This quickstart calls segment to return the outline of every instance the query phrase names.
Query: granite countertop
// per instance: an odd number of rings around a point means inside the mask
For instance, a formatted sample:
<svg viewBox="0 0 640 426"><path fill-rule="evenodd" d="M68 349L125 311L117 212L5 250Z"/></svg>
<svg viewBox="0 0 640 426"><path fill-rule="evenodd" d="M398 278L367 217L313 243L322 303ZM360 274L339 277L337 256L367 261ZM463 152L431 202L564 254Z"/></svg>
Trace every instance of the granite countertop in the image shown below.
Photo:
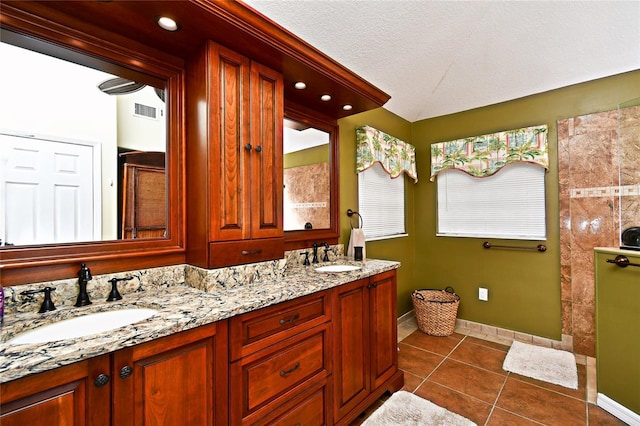
<svg viewBox="0 0 640 426"><path fill-rule="evenodd" d="M201 291L184 284L149 289L124 295L122 300L115 302L98 302L86 307L64 307L48 313L21 313L5 318L0 346L0 382L5 382L125 348L248 312L334 287L383 272L395 269L400 266L399 262L380 260L368 260L364 262L332 262L342 264L347 263L359 265L362 269L350 272L330 273L316 272L312 266L296 266L288 269L284 276L279 278L268 278L245 285L212 292ZM159 311L156 315L137 323L85 337L38 344L6 344L8 340L21 332L46 324L87 314L128 308L151 308Z"/></svg>

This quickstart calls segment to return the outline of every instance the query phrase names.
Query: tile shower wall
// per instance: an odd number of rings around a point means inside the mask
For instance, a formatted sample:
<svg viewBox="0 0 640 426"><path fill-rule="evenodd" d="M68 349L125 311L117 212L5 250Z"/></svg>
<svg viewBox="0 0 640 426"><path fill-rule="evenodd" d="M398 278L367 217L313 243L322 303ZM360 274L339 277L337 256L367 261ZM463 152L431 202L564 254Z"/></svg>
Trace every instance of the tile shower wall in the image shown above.
<svg viewBox="0 0 640 426"><path fill-rule="evenodd" d="M640 170L637 166L640 156L640 107L622 109L620 124L620 146L618 139L618 110L587 115L558 121L558 137L561 265L562 333L573 336L573 351L577 354L595 357L595 298L593 249L597 246L616 247L620 246L620 230L632 225L638 226L640 202Z"/></svg>
<svg viewBox="0 0 640 426"><path fill-rule="evenodd" d="M330 201L329 162L313 164L284 169L284 202L285 216L284 230L291 230L305 229L305 223L311 223L314 229L324 229L330 227Z"/></svg>

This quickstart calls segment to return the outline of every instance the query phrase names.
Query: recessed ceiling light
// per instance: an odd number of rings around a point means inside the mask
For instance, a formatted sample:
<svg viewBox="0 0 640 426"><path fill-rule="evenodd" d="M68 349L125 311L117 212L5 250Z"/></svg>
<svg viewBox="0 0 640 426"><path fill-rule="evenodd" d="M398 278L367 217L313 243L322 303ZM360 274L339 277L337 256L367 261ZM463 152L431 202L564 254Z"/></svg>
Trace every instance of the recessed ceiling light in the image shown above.
<svg viewBox="0 0 640 426"><path fill-rule="evenodd" d="M342 109L346 111L348 111L352 109L353 108L352 105L348 104L344 104L346 105L343 105Z"/></svg>
<svg viewBox="0 0 640 426"><path fill-rule="evenodd" d="M331 96L327 94L321 96L321 100L326 102L327 101L331 100Z"/></svg>
<svg viewBox="0 0 640 426"><path fill-rule="evenodd" d="M160 27L168 31L177 31L179 28L179 24L174 20L168 17L166 17L162 16L157 19L157 22Z"/></svg>
<svg viewBox="0 0 640 426"><path fill-rule="evenodd" d="M297 81L294 85L295 88L301 90L306 88L306 84L304 82L300 81L298 83Z"/></svg>

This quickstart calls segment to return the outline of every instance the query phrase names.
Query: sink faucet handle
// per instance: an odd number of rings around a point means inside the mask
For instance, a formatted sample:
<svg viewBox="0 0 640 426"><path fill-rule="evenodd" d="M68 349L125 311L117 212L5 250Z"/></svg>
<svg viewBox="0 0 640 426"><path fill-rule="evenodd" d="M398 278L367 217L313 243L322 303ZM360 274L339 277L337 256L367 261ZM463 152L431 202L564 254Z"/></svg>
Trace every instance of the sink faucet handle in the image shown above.
<svg viewBox="0 0 640 426"><path fill-rule="evenodd" d="M47 286L42 289L36 290L30 290L24 291L19 294L24 295L33 295L39 293L44 293L44 297L43 302L40 308L39 313L44 313L50 311L57 310L51 298L51 292L56 288Z"/></svg>
<svg viewBox="0 0 640 426"><path fill-rule="evenodd" d="M82 263L79 271L78 272L78 277L79 279L84 281L88 281L92 280L92 275L90 270L86 265L85 263Z"/></svg>
<svg viewBox="0 0 640 426"><path fill-rule="evenodd" d="M92 276L90 270L83 262L78 273L79 293L76 302L74 306L78 307L85 306L92 304L88 295L87 290L87 285L88 281L92 280Z"/></svg>
<svg viewBox="0 0 640 426"><path fill-rule="evenodd" d="M122 298L121 294L119 292L117 287L117 283L120 281L128 281L132 279L133 279L133 276L122 278L113 278L107 281L111 283L112 287L109 295L106 301L110 302L111 301L121 300Z"/></svg>
<svg viewBox="0 0 640 426"><path fill-rule="evenodd" d="M327 242L323 242L322 244L324 247L324 253L323 262L329 262L330 260L328 256L328 251L329 253L330 248L329 244Z"/></svg>
<svg viewBox="0 0 640 426"><path fill-rule="evenodd" d="M299 254L302 256L305 256L303 263L304 266L308 266L310 265L309 256L309 252L307 251L304 252Z"/></svg>

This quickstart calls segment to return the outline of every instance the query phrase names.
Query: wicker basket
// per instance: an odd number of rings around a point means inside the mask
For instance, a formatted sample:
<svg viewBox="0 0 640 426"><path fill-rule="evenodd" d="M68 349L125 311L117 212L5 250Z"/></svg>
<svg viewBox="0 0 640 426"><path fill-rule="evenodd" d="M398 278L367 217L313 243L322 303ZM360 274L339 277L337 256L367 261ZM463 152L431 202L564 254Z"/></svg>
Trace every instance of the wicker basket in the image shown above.
<svg viewBox="0 0 640 426"><path fill-rule="evenodd" d="M412 294L412 299L415 311L418 327L424 333L435 336L449 336L454 332L456 319L460 298L454 291L452 287L447 287L446 290L427 289L415 290Z"/></svg>

